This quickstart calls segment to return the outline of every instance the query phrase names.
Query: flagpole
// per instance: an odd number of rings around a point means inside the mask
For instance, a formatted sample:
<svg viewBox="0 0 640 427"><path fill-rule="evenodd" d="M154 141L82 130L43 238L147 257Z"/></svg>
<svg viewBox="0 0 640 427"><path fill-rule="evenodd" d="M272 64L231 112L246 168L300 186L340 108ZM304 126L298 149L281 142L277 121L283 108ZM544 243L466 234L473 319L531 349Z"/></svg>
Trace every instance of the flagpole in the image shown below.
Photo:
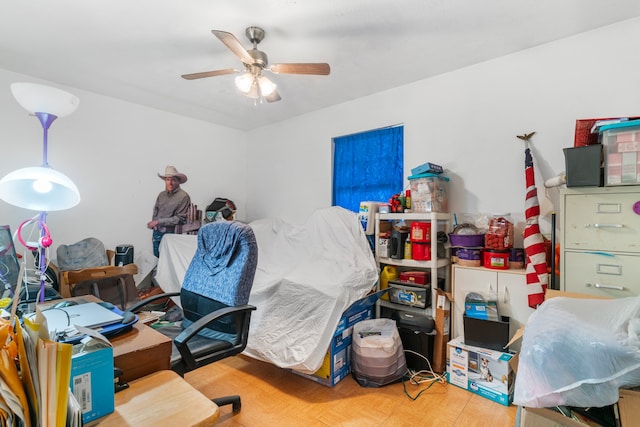
<svg viewBox="0 0 640 427"><path fill-rule="evenodd" d="M530 147L529 140L536 132L532 132L524 135L517 135L517 138L524 141L525 145L525 212L524 247L528 262L525 271L527 289L527 295L529 307L536 309L544 300L545 292L549 285L549 277L548 264L546 258L546 247L543 236L540 231L539 221L540 209L535 181L534 165Z"/></svg>
<svg viewBox="0 0 640 427"><path fill-rule="evenodd" d="M556 276L555 271L556 267L555 263L556 249L555 247L556 243L556 213L552 211L551 216L551 245L550 276L549 281L550 279L549 285L550 289L555 290L560 290L556 286Z"/></svg>

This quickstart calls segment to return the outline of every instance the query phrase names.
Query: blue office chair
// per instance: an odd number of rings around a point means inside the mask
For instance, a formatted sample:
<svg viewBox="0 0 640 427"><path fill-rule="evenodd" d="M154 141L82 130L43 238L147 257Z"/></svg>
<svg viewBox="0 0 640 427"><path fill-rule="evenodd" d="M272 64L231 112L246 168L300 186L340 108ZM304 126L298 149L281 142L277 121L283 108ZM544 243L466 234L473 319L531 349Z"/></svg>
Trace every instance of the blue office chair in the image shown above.
<svg viewBox="0 0 640 427"><path fill-rule="evenodd" d="M247 304L252 286L257 264L257 244L253 231L248 225L237 222L212 222L201 227L198 233L198 247L185 275L184 281L180 292L159 294L146 299L130 308L134 312L159 299L179 295L184 317L180 325L163 327L156 330L173 339L173 349L171 359L171 368L180 375L221 359L241 353L246 348L248 336L251 312L257 308ZM234 412L240 411L241 406L240 395L211 399L218 405L232 404Z"/></svg>

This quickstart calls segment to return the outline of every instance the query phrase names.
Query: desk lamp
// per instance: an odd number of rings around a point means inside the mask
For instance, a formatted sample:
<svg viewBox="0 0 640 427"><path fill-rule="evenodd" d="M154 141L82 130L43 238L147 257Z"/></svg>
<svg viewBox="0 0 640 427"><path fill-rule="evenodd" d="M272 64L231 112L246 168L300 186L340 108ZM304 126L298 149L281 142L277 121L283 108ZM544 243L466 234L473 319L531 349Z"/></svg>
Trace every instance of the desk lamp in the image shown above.
<svg viewBox="0 0 640 427"><path fill-rule="evenodd" d="M38 252L40 275L40 302L44 302L46 265L45 261L47 248L51 246L52 242L46 223L46 212L68 209L78 204L80 200L80 195L76 186L71 179L50 167L47 160L48 140L48 129L56 118L68 115L75 111L79 103L79 99L75 96L59 89L43 85L31 83L12 83L11 90L17 102L31 114L38 118L43 128L43 161L41 166L22 168L9 173L0 180L0 198L12 205L31 210L40 211L38 215L22 223L17 230L18 239L27 249ZM24 241L21 235L22 227L32 223L37 224L40 232L40 237L36 243Z"/></svg>

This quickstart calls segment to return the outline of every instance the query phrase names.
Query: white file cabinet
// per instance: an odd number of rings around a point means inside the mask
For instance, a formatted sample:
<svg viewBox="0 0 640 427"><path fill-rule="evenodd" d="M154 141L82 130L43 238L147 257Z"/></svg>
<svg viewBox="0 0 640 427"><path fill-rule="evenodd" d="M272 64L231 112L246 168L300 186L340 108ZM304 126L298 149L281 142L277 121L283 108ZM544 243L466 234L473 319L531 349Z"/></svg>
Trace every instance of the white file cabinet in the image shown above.
<svg viewBox="0 0 640 427"><path fill-rule="evenodd" d="M568 292L575 292L603 297L618 298L640 295L640 186L619 186L621 187L569 188L561 191L561 243L560 266L560 288Z"/></svg>

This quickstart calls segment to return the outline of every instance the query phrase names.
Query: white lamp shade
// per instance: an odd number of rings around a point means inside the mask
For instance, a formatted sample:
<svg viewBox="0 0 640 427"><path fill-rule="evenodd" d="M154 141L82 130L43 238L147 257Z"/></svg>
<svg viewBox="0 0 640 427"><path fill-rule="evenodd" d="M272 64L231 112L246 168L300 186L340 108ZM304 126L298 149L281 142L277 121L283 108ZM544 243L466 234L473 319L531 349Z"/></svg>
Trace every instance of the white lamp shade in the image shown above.
<svg viewBox="0 0 640 427"><path fill-rule="evenodd" d="M262 96L266 97L272 94L276 89L276 85L270 80L266 77L265 76L261 76L258 81L260 88L260 89Z"/></svg>
<svg viewBox="0 0 640 427"><path fill-rule="evenodd" d="M235 84L238 90L244 94L248 94L251 90L254 83L254 76L250 73L247 72L235 78Z"/></svg>
<svg viewBox="0 0 640 427"><path fill-rule="evenodd" d="M20 82L11 84L11 90L15 98L20 105L32 114L38 113L46 113L55 115L57 117L64 117L74 112L77 108L79 104L79 98L67 92L53 87L32 83L24 83Z"/></svg>
<svg viewBox="0 0 640 427"><path fill-rule="evenodd" d="M54 211L67 209L77 205L80 201L80 194L75 184L65 175L48 167L42 166L38 167L29 167L13 171L0 180L0 198L13 205L27 209L39 211Z"/></svg>

